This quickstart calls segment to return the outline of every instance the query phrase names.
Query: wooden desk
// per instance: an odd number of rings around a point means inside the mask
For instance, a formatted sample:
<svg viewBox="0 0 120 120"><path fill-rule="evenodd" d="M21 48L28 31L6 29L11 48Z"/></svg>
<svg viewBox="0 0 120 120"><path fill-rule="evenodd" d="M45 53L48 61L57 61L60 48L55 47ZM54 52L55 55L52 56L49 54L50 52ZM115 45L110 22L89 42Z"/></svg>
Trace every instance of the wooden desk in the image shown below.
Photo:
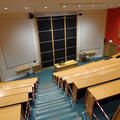
<svg viewBox="0 0 120 120"><path fill-rule="evenodd" d="M120 70L119 72L120 66L114 68L108 69L105 71L103 71L96 74L98 75L94 75L90 77L87 77L83 79L79 78L80 79L76 78L75 79L75 80L73 84L72 83L73 98L74 102L77 103L77 96L78 90L82 90L81 89L89 87L95 85L110 81L112 81L112 80L120 78Z"/></svg>
<svg viewBox="0 0 120 120"><path fill-rule="evenodd" d="M36 78L32 78L20 80L6 82L1 82L0 84L0 88L5 87L14 86L27 84L32 83L33 85L36 84L37 80L38 82L38 77L34 77Z"/></svg>
<svg viewBox="0 0 120 120"><path fill-rule="evenodd" d="M91 66L91 65L86 67L86 68L75 71L74 69L75 73L74 74L68 75L67 76L63 75L63 77L59 78L59 81L61 81L61 86L64 90L64 86L63 88L64 84L67 88L68 84L69 84L73 83L78 76L80 79L85 77L86 75L87 77L97 73L98 72L99 74L99 71L104 71L102 70L108 69L112 67L120 65L120 59L116 60L115 59L115 63L112 59L109 60L105 62L102 62L102 61L95 64Z"/></svg>
<svg viewBox="0 0 120 120"><path fill-rule="evenodd" d="M64 79L65 77L74 75L75 74L79 72L79 73L83 73L83 72L88 70L89 68L89 70L95 68L93 69L101 67L107 64L111 64L116 62L120 62L120 59L113 58L108 60L103 60L96 62L94 62L84 65L74 68L70 69L71 70L66 70L59 72L53 73L53 80L58 82L58 87L60 82L61 83L63 84L63 81L67 79ZM63 86L62 84L61 86Z"/></svg>
<svg viewBox="0 0 120 120"><path fill-rule="evenodd" d="M114 81L106 83L96 86L92 87L87 89L85 100L85 104L89 106L89 107L90 108L86 107L86 111L89 111L89 109L93 109L94 103L95 103L95 99L98 101L103 99L108 98L112 96L114 96L120 94L120 80L115 80L117 81ZM90 120L92 119L92 115L91 112L87 112L88 116L89 116ZM92 96L91 98L91 94L95 97L93 98Z"/></svg>
<svg viewBox="0 0 120 120"><path fill-rule="evenodd" d="M0 120L20 120L21 114L21 105L19 104L17 105L12 106L1 108L0 109Z"/></svg>
<svg viewBox="0 0 120 120"><path fill-rule="evenodd" d="M113 120L119 120L120 118L120 104L114 115L112 119Z"/></svg>
<svg viewBox="0 0 120 120"><path fill-rule="evenodd" d="M53 76L61 78L59 77L62 77L64 75L69 75L76 72L78 70L83 69L87 67L91 67L92 66L93 68L93 65L98 65L96 64L104 63L105 61L105 63L109 62L114 61L114 62L118 60L119 59L113 58L112 58L108 60L101 60L96 62L92 62L84 65L78 66L77 67L65 70L56 72L53 73Z"/></svg>
<svg viewBox="0 0 120 120"><path fill-rule="evenodd" d="M60 71L68 68L76 67L78 63L78 62L74 60L69 60L71 61L67 61L60 64L61 65L55 64L55 69L56 71Z"/></svg>
<svg viewBox="0 0 120 120"><path fill-rule="evenodd" d="M10 105L18 104L21 103L28 102L28 92L22 92L18 94L7 95L9 96L5 95L5 97L3 94L4 97L0 97L0 107L4 107ZM1 96L2 96L2 95L1 95Z"/></svg>
<svg viewBox="0 0 120 120"><path fill-rule="evenodd" d="M34 87L34 83L36 83L37 79L38 78L30 78L32 79L28 79L13 81L0 83L0 107L11 105L20 103L27 102L28 100L28 94L31 93L32 93L32 88Z"/></svg>
<svg viewBox="0 0 120 120"><path fill-rule="evenodd" d="M112 56L112 58L120 58L120 52Z"/></svg>

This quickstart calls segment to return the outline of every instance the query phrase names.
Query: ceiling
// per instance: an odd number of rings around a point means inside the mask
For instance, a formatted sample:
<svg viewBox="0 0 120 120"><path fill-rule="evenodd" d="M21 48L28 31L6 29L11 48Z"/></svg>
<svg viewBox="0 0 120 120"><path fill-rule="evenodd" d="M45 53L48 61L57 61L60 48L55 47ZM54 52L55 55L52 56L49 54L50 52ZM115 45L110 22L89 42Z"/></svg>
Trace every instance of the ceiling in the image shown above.
<svg viewBox="0 0 120 120"><path fill-rule="evenodd" d="M17 13L27 13L32 12L49 13L54 13L54 14L66 12L83 10L100 9L104 9L115 8L120 7L120 0L0 0L0 14ZM6 9L6 10L4 9L5 7ZM26 10L25 8L26 6Z"/></svg>

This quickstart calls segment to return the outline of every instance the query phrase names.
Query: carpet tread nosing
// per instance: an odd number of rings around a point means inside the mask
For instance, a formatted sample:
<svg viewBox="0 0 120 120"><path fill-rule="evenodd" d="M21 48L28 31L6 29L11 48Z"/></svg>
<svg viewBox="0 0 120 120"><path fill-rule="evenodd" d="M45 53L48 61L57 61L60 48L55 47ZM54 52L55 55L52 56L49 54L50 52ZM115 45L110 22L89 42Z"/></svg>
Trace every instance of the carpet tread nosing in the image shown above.
<svg viewBox="0 0 120 120"><path fill-rule="evenodd" d="M42 94L41 93L37 92L37 94L41 94L40 97L41 96L43 96L55 93L59 92L63 92L60 90L59 91L55 91L48 93L45 94L45 93Z"/></svg>
<svg viewBox="0 0 120 120"><path fill-rule="evenodd" d="M38 108L39 113L46 112L46 111L50 111L61 108L67 106L71 106L68 102L67 104L59 106L57 106L53 108L46 109L44 110L45 109L40 109Z"/></svg>
<svg viewBox="0 0 120 120"><path fill-rule="evenodd" d="M40 92L36 93L37 96L42 97L47 95L58 94L56 93L61 93L61 91L56 91L54 92L43 94L38 93Z"/></svg>
<svg viewBox="0 0 120 120"><path fill-rule="evenodd" d="M46 89L42 89L38 88L37 90L40 90L41 92L44 91L48 91L52 89L60 89L57 87L51 87L53 88Z"/></svg>
<svg viewBox="0 0 120 120"><path fill-rule="evenodd" d="M53 112L55 113L49 113L46 115L41 116L36 119L38 119L45 118L57 115L58 114L68 111L71 111L73 109L69 108L64 110Z"/></svg>
<svg viewBox="0 0 120 120"><path fill-rule="evenodd" d="M62 95L50 96L49 96L45 98L41 98L37 97L36 99L42 101L46 100L50 100L58 97L62 97L64 95L60 94Z"/></svg>
<svg viewBox="0 0 120 120"><path fill-rule="evenodd" d="M44 91L40 92L42 91L36 91L41 94L50 93L56 91L61 91L58 89L53 89L46 91Z"/></svg>
<svg viewBox="0 0 120 120"><path fill-rule="evenodd" d="M68 104L70 103L63 102L65 103L61 103L48 106L42 107L39 108L39 110L51 109L62 105Z"/></svg>
<svg viewBox="0 0 120 120"><path fill-rule="evenodd" d="M37 99L37 104L43 104L47 102L47 103L50 102L55 101L55 100L63 98L64 100L64 96L60 97L58 97L53 99L44 101L42 102L38 102L38 101Z"/></svg>
<svg viewBox="0 0 120 120"><path fill-rule="evenodd" d="M61 93L55 93L57 94L52 94L44 96L42 96L36 95L37 98L43 98L52 97L53 95L53 97L57 95L64 95Z"/></svg>
<svg viewBox="0 0 120 120"><path fill-rule="evenodd" d="M66 109L71 108L71 106L69 105L65 105L64 107L60 106L62 107L57 107L53 109L49 110L46 110L42 111L42 112L37 110L36 114L39 116L42 115L54 112Z"/></svg>
<svg viewBox="0 0 120 120"><path fill-rule="evenodd" d="M57 113L57 114L46 117L42 118L44 119L40 119L38 120L43 120L54 119L58 117L64 116L64 115L68 116L68 115L73 113L73 112L69 110L67 111L66 109L66 111L59 113ZM78 116L74 115L74 119L75 118Z"/></svg>
<svg viewBox="0 0 120 120"><path fill-rule="evenodd" d="M61 99L57 101L52 101L51 103L47 103L46 105L46 103L41 105L37 104L38 107L42 107L47 105L48 106L52 104L54 104L62 102L67 102L63 99Z"/></svg>
<svg viewBox="0 0 120 120"><path fill-rule="evenodd" d="M61 120L63 119L66 120L64 119L72 116L74 116L74 118L77 118L77 113L75 112L73 112L71 113L59 116L53 119L48 119L51 120Z"/></svg>

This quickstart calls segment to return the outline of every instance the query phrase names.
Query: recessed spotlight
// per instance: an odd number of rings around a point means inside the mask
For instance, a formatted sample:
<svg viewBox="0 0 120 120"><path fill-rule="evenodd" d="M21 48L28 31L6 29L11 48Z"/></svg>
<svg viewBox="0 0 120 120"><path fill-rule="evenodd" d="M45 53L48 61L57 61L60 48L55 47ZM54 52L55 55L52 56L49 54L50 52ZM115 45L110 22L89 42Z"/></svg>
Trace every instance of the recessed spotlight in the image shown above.
<svg viewBox="0 0 120 120"><path fill-rule="evenodd" d="M23 8L26 10L28 10L30 8L26 6L26 7Z"/></svg>
<svg viewBox="0 0 120 120"><path fill-rule="evenodd" d="M103 7L106 7L105 3L104 5L103 3Z"/></svg>
<svg viewBox="0 0 120 120"><path fill-rule="evenodd" d="M91 4L91 7L95 7L95 4Z"/></svg>
<svg viewBox="0 0 120 120"><path fill-rule="evenodd" d="M5 6L4 10L8 10L7 6L6 8Z"/></svg>
<svg viewBox="0 0 120 120"><path fill-rule="evenodd" d="M78 6L79 7L81 7L80 3Z"/></svg>
<svg viewBox="0 0 120 120"><path fill-rule="evenodd" d="M44 9L47 9L49 7L45 6Z"/></svg>
<svg viewBox="0 0 120 120"><path fill-rule="evenodd" d="M61 7L65 8L68 6L64 5Z"/></svg>

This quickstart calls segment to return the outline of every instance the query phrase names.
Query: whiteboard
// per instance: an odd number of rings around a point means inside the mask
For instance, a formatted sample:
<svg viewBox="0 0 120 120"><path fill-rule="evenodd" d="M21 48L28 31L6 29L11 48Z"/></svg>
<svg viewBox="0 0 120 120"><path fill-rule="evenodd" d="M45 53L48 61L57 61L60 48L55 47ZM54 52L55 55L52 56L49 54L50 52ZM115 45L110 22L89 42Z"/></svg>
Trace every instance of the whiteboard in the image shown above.
<svg viewBox="0 0 120 120"><path fill-rule="evenodd" d="M18 66L29 62L34 61L35 57L35 54L33 40L33 21L29 19L24 18L26 19L21 18L23 19L1 19L0 22L0 41L1 41L4 54L7 67L9 68Z"/></svg>
<svg viewBox="0 0 120 120"><path fill-rule="evenodd" d="M103 25L101 24L103 24L103 20L101 19L103 19L102 15L92 14L94 15L84 15L80 17L80 40L81 38L80 42L81 41L80 45L81 43L80 47L81 45L81 50L97 49L100 49L101 45L102 38L101 40L102 33L101 35L103 29Z"/></svg>

